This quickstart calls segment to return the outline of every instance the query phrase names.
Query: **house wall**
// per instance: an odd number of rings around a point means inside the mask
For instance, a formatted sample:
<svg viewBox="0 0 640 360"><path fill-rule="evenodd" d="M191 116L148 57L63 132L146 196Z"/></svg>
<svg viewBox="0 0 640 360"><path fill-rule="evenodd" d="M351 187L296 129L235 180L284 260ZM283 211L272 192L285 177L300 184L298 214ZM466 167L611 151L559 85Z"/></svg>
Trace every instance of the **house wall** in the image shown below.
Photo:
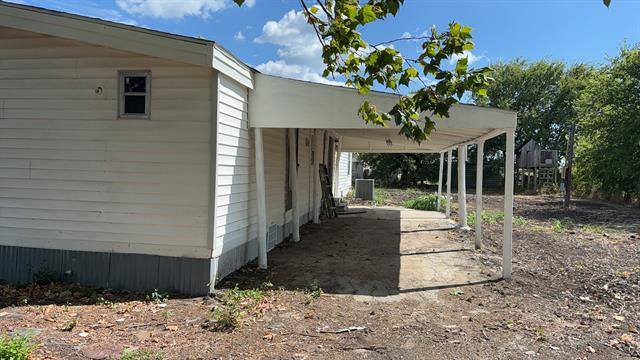
<svg viewBox="0 0 640 360"><path fill-rule="evenodd" d="M213 70L38 34L0 27L0 245L85 252L130 253L182 258L210 259L212 246L208 235L210 160L211 100L211 81ZM151 115L149 120L118 119L118 70L151 70Z"/></svg>
<svg viewBox="0 0 640 360"><path fill-rule="evenodd" d="M236 95L246 94L241 86L226 80L219 81L219 96L218 169L216 231L215 248L213 260L216 282L257 257L257 229L254 138L252 130L246 131L246 102L251 100L244 99L242 107L238 101L235 110L245 109L235 114L245 117L242 121L243 131L235 131L231 135L224 126L227 114L221 113L226 106L220 102L225 98L222 93L233 90ZM263 129L263 146L265 166L265 178L267 210L268 250L273 248L291 234L292 210L285 210L286 184L286 129ZM315 173L311 167L311 150L313 130L300 128L298 146L298 200L301 224L306 223L310 218L313 185L311 176ZM227 141L231 143L246 144L249 156L247 160L229 158L225 161ZM225 174L231 172L231 168L241 172L249 172L248 177L241 177L230 189ZM237 211L227 214L228 201L235 201L233 206ZM237 192L232 195L224 195L232 189ZM224 165L229 162L236 162L231 165ZM240 184L246 180L248 184ZM245 145L239 145L243 150Z"/></svg>
<svg viewBox="0 0 640 360"><path fill-rule="evenodd" d="M342 197L346 196L352 186L352 159L353 153L341 153L341 156L339 164L340 169L339 178L339 194L336 194L337 196Z"/></svg>

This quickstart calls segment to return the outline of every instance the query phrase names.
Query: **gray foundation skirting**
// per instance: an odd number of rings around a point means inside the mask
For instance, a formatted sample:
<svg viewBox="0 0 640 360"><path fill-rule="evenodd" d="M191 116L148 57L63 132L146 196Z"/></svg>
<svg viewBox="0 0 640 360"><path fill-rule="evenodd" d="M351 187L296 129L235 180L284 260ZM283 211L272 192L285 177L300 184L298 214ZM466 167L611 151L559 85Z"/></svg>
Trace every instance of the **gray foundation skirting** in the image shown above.
<svg viewBox="0 0 640 360"><path fill-rule="evenodd" d="M200 259L137 254L78 251L54 249L32 248L0 245L0 280L11 283L31 283L39 275L45 273L54 280L104 288L149 292L157 289L163 292L175 292L187 295L206 295L210 290L210 278L216 282L257 258L257 240L255 238L241 245L223 252L217 259ZM292 222L283 225L270 225L267 234L267 249L271 250L291 234ZM305 224L310 218L308 214L300 216L300 223Z"/></svg>
<svg viewBox="0 0 640 360"><path fill-rule="evenodd" d="M58 281L77 283L96 287L148 292L158 289L163 292L175 292L188 295L202 295L209 292L210 259L182 258L152 255L62 250L20 247L0 245L0 280L12 283L30 283L36 277L46 273L47 278Z"/></svg>

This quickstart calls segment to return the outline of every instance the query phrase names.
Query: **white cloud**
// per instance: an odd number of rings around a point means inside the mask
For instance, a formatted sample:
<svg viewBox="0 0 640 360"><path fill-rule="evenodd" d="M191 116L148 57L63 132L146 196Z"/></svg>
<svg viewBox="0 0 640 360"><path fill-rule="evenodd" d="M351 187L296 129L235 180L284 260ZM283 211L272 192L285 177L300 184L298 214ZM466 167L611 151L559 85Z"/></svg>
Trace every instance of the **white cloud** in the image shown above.
<svg viewBox="0 0 640 360"><path fill-rule="evenodd" d="M324 78L317 72L313 71L310 67L301 65L290 64L282 60L277 60L275 61L271 60L267 62L256 66L256 69L261 72L272 75L295 79L309 81L319 83L335 85L344 85L343 82L334 81Z"/></svg>
<svg viewBox="0 0 640 360"><path fill-rule="evenodd" d="M456 63L460 58L467 58L468 60L468 65L470 65L474 63L483 58L483 56L482 55L478 56L474 55L471 51L467 50L464 50L462 54L454 54L449 61L449 64L452 65Z"/></svg>
<svg viewBox="0 0 640 360"><path fill-rule="evenodd" d="M142 16L155 17L167 19L181 19L187 16L196 16L206 18L212 13L222 10L228 6L229 2L225 0L184 0L180 1L166 0L116 0L117 6L128 13ZM249 8L255 4L255 0L248 0L247 5Z"/></svg>
<svg viewBox="0 0 640 360"><path fill-rule="evenodd" d="M242 41L246 39L245 38L244 34L240 31L239 31L234 34L234 39L238 41Z"/></svg>
<svg viewBox="0 0 640 360"><path fill-rule="evenodd" d="M263 26L261 35L253 40L257 43L264 44L273 44L278 46L277 53L279 60L271 60L256 67L259 71L274 75L316 82L336 84L341 84L324 78L320 75L324 69L322 58L322 47L312 26L307 23L304 15L301 11L290 10L278 21L269 21Z"/></svg>
<svg viewBox="0 0 640 360"><path fill-rule="evenodd" d="M250 8L253 8L251 7L255 6L256 0L245 0L245 1L244 5Z"/></svg>

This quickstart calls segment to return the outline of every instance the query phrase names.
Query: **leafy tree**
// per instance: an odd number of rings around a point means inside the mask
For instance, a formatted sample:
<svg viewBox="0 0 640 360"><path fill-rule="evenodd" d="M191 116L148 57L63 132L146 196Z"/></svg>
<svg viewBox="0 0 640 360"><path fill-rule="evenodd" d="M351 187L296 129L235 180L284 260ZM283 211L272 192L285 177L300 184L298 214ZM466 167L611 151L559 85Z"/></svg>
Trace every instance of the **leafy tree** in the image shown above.
<svg viewBox="0 0 640 360"><path fill-rule="evenodd" d="M375 44L365 41L361 32L367 25L394 17L399 11L405 0L367 0L362 3L358 0L318 0L310 7L305 0L299 0L308 22L314 29L323 48L322 57L325 65L324 76L344 77L346 84L354 87L364 96L377 84L398 94L398 101L389 112L382 111L366 100L361 104L358 113L366 123L386 127L391 120L400 127L400 133L419 143L427 139L435 124L435 118L448 117L450 107L461 100L468 91L478 98L485 95L490 79L491 68L469 69L467 57L461 57L452 70L445 67L449 59L474 48L470 27L452 21L447 31L439 32L434 26L428 36L404 37ZM396 41L422 40L421 53L415 58L405 56L391 46ZM234 0L239 6L247 0ZM416 84L420 84L417 90L411 87Z"/></svg>
<svg viewBox="0 0 640 360"><path fill-rule="evenodd" d="M640 197L640 44L630 47L625 47L588 82L577 103L578 123L578 132L576 152L575 174L579 189L587 192L596 191L608 195L622 196L627 200Z"/></svg>
<svg viewBox="0 0 640 360"><path fill-rule="evenodd" d="M359 154L358 158L371 167L373 172L369 176L374 178L378 184L385 186L393 186L404 187L415 186L425 182L436 182L438 178L439 154L420 154L412 153L400 154L378 153L367 153L363 154Z"/></svg>

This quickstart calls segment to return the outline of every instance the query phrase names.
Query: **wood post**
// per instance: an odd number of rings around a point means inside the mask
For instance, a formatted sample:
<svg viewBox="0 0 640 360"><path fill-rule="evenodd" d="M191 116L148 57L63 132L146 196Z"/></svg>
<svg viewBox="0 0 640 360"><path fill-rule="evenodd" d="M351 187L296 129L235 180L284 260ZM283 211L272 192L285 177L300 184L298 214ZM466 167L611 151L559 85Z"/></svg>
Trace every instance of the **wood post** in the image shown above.
<svg viewBox="0 0 640 360"><path fill-rule="evenodd" d="M467 149L467 145L458 145L458 196L459 208L458 212L459 216L459 224L461 229L466 230L470 229L467 224L466 192L466 167Z"/></svg>
<svg viewBox="0 0 640 360"><path fill-rule="evenodd" d="M452 149L449 149L447 155L447 184L446 189L447 193L446 198L447 198L445 214L447 219L450 218L451 208L451 189L452 157Z"/></svg>
<svg viewBox="0 0 640 360"><path fill-rule="evenodd" d="M477 159L476 182L476 216L475 231L476 235L475 242L475 248L480 250L482 239L482 211L483 173L484 149L484 141L482 140L477 143Z"/></svg>
<svg viewBox="0 0 640 360"><path fill-rule="evenodd" d="M440 152L439 165L439 175L438 179L437 200L437 211L440 211L441 207L442 184L443 178L444 155L445 154L441 153Z"/></svg>
<svg viewBox="0 0 640 360"><path fill-rule="evenodd" d="M260 269L267 269L267 241L266 206L266 196L265 173L264 162L263 139L262 128L254 128L256 180L257 198L258 235L258 263Z"/></svg>
<svg viewBox="0 0 640 360"><path fill-rule="evenodd" d="M292 196L292 237L294 242L300 241L299 228L300 226L298 196L298 192L297 175L298 171L297 166L296 147L297 143L296 138L296 133L295 129L288 129L289 133L289 170L289 180Z"/></svg>
<svg viewBox="0 0 640 360"><path fill-rule="evenodd" d="M510 280L512 276L512 237L513 215L513 196L514 168L514 145L515 129L509 129L506 133L505 169L504 206L504 230L503 253L503 279Z"/></svg>

